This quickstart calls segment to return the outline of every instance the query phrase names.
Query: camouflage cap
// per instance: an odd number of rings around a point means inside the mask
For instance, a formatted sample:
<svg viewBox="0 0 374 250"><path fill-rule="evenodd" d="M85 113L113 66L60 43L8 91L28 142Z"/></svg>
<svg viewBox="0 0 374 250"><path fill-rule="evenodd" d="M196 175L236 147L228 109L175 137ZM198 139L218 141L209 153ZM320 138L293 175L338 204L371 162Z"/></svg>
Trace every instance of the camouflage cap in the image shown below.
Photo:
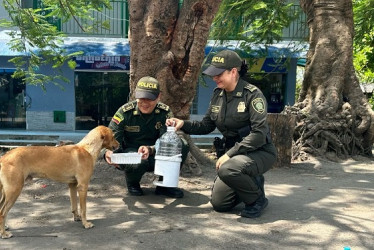
<svg viewBox="0 0 374 250"><path fill-rule="evenodd" d="M216 76L220 74L226 70L231 70L232 68L241 67L242 63L242 59L240 57L236 52L229 50L223 50L216 54L212 59L209 67L203 71L203 75L204 74L211 76Z"/></svg>
<svg viewBox="0 0 374 250"><path fill-rule="evenodd" d="M159 82L155 78L148 76L144 77L142 77L138 82L135 91L135 98L139 99L142 98L146 99L155 100L159 96L160 90Z"/></svg>

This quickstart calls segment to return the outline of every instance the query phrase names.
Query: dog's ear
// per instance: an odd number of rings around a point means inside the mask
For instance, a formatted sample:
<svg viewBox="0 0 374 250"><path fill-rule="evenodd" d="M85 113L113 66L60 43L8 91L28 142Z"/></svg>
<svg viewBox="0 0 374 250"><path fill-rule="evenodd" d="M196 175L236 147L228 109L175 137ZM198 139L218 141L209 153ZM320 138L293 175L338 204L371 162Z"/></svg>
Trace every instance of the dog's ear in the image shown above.
<svg viewBox="0 0 374 250"><path fill-rule="evenodd" d="M104 126L100 126L100 129L101 139L104 140L106 136L107 132L104 128Z"/></svg>

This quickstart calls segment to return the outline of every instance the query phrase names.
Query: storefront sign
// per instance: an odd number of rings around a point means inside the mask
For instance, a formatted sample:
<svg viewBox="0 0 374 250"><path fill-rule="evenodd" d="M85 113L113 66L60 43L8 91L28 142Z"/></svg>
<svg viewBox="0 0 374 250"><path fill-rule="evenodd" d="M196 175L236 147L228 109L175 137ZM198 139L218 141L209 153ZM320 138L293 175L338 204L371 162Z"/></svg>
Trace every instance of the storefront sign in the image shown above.
<svg viewBox="0 0 374 250"><path fill-rule="evenodd" d="M103 70L101 69L110 70L129 70L130 66L130 57L128 56L76 56L75 60L77 64L75 69L78 70L88 69L95 70Z"/></svg>
<svg viewBox="0 0 374 250"><path fill-rule="evenodd" d="M259 58L254 61L256 62L252 64L249 70L249 72L254 73L287 73L288 69L287 59L285 58L280 59L276 58Z"/></svg>

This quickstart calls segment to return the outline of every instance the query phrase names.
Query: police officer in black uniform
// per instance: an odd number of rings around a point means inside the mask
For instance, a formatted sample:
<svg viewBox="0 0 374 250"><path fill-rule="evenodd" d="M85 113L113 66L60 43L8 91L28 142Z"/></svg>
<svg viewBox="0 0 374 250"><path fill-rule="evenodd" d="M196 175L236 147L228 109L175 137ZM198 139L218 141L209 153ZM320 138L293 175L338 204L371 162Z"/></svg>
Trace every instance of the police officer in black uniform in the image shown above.
<svg viewBox="0 0 374 250"><path fill-rule="evenodd" d="M216 163L217 176L212 189L211 204L216 211L223 212L228 211L241 202L245 202L245 208L241 211L241 216L250 218L259 217L264 209L268 204L268 200L265 195L263 174L268 171L276 160L276 149L271 141L267 119L266 99L257 87L239 78L247 72L247 65L241 59L238 54L230 50L225 50L218 53L213 57L210 65L203 73L212 77L217 85L210 102L209 108L202 121L184 121L174 118L166 120L167 126L175 122L176 129L180 129L189 134L208 134L217 128L223 135L222 139L217 138L215 144L217 152L222 152Z"/></svg>
<svg viewBox="0 0 374 250"><path fill-rule="evenodd" d="M143 154L141 164L129 164L119 165L113 164L119 169L125 171L125 176L129 195L140 196L144 194L140 186L140 181L143 175L147 172L154 171L155 159L155 150L154 145L156 141L162 134L166 132L166 128L165 123L167 118L173 117L172 112L168 106L160 102L160 87L158 82L154 77L147 76L140 79L137 84L135 91L135 96L136 100L125 104L117 110L112 119L109 126L113 131L117 140L122 144L116 152L138 152ZM182 190L178 188L157 186L155 192L157 195L165 195L174 198L182 198L184 195ZM111 155L113 152L109 150L104 150L104 159L111 165ZM182 151L183 156L187 156L188 150L184 144Z"/></svg>

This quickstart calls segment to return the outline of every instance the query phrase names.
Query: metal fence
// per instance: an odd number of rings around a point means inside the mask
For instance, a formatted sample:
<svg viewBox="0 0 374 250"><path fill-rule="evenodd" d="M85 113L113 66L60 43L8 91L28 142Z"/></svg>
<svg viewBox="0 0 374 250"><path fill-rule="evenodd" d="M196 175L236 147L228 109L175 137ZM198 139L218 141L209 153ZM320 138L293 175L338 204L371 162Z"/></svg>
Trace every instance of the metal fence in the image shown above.
<svg viewBox="0 0 374 250"><path fill-rule="evenodd" d="M127 0L110 0L111 8L105 8L100 12L96 11L92 11L93 21L82 20L79 18L76 20L72 18L67 22L62 24L60 20L55 20L53 21L60 30L69 35L78 36L84 36L113 37L126 38L128 37L129 19L128 5ZM292 22L289 27L283 28L283 40L307 40L309 31L307 25L306 16L299 5L296 4L289 10L293 13L298 13L297 19ZM110 25L108 29L102 27L99 23L107 23ZM35 0L34 7L40 7L39 5L40 0ZM85 31L80 26L89 27ZM183 2L180 0L180 6Z"/></svg>
<svg viewBox="0 0 374 250"><path fill-rule="evenodd" d="M129 17L128 9L126 0L110 0L111 8L105 8L100 12L96 11L92 11L93 21L84 21L79 18L77 20L71 19L67 22L61 24L61 31L69 35L78 36L86 36L113 37L126 38L128 37ZM109 30L101 26L100 23L109 23ZM82 30L81 26L87 27L89 29Z"/></svg>
<svg viewBox="0 0 374 250"><path fill-rule="evenodd" d="M307 40L309 35L309 30L307 24L307 20L306 15L302 10L300 6L301 5L293 5L290 10L291 13L297 13L298 15L296 19L287 27L283 29L283 34L282 36L283 40Z"/></svg>

